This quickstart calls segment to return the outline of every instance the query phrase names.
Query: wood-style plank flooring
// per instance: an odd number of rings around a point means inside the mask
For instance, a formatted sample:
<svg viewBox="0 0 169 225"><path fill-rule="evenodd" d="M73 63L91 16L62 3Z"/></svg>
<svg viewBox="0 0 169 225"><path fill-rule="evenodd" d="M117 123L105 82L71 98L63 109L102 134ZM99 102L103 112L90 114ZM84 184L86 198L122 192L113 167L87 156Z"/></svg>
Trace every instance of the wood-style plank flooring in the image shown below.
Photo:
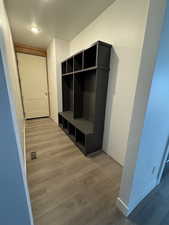
<svg viewBox="0 0 169 225"><path fill-rule="evenodd" d="M119 189L122 168L105 153L101 153L92 157L85 157L64 133L53 121L48 118L43 119L29 120L26 123L26 135L27 157L27 166L28 180L35 224L36 225L134 225L128 219L124 218L120 212L116 209L115 204ZM31 160L31 152L37 152L37 159Z"/></svg>

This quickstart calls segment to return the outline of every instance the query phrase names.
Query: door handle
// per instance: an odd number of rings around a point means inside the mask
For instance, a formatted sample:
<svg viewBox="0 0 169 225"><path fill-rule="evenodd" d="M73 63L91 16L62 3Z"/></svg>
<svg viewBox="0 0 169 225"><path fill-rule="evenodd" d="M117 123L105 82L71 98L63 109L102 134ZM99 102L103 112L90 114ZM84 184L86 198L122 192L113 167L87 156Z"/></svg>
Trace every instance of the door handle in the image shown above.
<svg viewBox="0 0 169 225"><path fill-rule="evenodd" d="M45 96L48 96L48 92L45 92Z"/></svg>

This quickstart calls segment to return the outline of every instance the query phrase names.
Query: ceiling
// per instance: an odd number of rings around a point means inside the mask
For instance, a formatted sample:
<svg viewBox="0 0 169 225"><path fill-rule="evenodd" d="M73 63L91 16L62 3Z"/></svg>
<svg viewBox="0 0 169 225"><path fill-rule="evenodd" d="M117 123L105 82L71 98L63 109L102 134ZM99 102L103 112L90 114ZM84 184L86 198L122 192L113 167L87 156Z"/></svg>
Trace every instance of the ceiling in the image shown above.
<svg viewBox="0 0 169 225"><path fill-rule="evenodd" d="M89 24L105 9L115 0L5 0L5 3L12 29L14 41L20 43L30 45L35 47L39 47L46 48L53 37L65 40L71 40L83 29ZM35 34L30 31L32 25L36 25L40 29L40 33Z"/></svg>

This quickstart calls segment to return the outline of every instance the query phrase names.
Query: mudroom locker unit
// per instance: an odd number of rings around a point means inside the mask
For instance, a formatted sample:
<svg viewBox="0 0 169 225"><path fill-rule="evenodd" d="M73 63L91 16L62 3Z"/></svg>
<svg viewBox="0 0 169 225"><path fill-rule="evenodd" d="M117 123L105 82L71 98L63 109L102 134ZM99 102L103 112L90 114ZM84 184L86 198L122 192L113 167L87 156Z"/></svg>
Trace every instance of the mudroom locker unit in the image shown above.
<svg viewBox="0 0 169 225"><path fill-rule="evenodd" d="M93 153L99 150L101 150L102 146L105 112L108 81L111 51L112 45L99 41L98 41L92 45L88 48L74 55L67 59L61 64L62 68L62 88L63 108L63 112L60 112L58 116L59 121L59 125L72 140L80 149L85 155Z"/></svg>

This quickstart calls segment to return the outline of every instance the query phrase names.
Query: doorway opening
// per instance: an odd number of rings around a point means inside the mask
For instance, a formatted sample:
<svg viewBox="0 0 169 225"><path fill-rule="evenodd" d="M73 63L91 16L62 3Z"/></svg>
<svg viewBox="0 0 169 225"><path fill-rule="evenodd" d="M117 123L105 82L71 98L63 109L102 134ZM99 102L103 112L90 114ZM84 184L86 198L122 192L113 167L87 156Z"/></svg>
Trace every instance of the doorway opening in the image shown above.
<svg viewBox="0 0 169 225"><path fill-rule="evenodd" d="M19 44L17 44L16 51L17 51L16 55L19 75L20 86L23 106L25 117L25 119L29 119L45 117L49 117L49 92L47 70L46 56L33 54L35 52L32 52L27 46L27 53L20 48L18 49Z"/></svg>

